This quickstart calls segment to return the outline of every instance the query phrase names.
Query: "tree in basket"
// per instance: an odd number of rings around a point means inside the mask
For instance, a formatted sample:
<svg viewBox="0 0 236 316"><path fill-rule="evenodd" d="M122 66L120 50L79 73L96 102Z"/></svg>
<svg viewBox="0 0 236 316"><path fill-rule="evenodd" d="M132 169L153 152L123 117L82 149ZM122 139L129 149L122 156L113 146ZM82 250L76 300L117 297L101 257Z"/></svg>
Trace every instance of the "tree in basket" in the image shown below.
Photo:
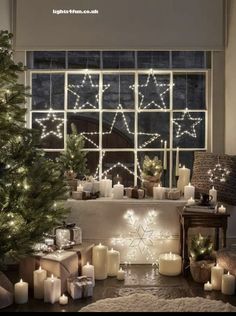
<svg viewBox="0 0 236 316"><path fill-rule="evenodd" d="M211 267L215 265L215 259L213 247L213 244L210 236L203 236L199 234L192 237L190 248L190 269L192 276L194 280L195 281L199 283L204 283L210 280L211 272Z"/></svg>
<svg viewBox="0 0 236 316"><path fill-rule="evenodd" d="M24 104L26 103L27 89L22 85L17 83L18 78L18 74L24 72L25 69L22 63L15 64L12 58L11 40L13 35L6 31L0 31L0 38L0 149L0 261L0 267L4 267L8 263L13 261L15 262L33 252L33 246L43 238L43 233L50 233L54 227L58 225L66 217L67 211L63 206L63 200L67 191L64 177L56 163L47 159L44 155L43 151L38 149L39 140L39 136L37 132L24 127L24 123L26 111Z"/></svg>
<svg viewBox="0 0 236 316"><path fill-rule="evenodd" d="M149 196L153 196L153 186L154 186L159 183L161 178L162 172L162 161L157 158L159 157L156 156L152 159L149 158L149 156L145 155L143 165L142 172L142 176L143 184L147 191L147 195Z"/></svg>
<svg viewBox="0 0 236 316"><path fill-rule="evenodd" d="M63 152L61 154L57 161L62 171L65 175L69 185L72 190L76 190L77 186L77 182L76 177L80 178L84 178L84 176L88 173L87 164L87 152L83 150L85 142L83 135L78 135L76 127L72 122L71 126L72 134L67 136L67 143L66 150Z"/></svg>

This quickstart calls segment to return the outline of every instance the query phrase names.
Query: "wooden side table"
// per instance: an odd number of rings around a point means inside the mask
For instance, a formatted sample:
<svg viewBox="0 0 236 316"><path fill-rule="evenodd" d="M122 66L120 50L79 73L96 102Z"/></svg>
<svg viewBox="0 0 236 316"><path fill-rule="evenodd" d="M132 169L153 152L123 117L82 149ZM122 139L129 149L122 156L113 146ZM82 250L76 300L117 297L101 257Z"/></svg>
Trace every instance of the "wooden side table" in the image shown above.
<svg viewBox="0 0 236 316"><path fill-rule="evenodd" d="M215 250L219 250L220 246L225 248L226 246L227 221L230 215L227 213L223 214L217 213L210 213L199 212L196 210L192 212L184 212L185 208L182 207L178 208L180 221L180 238L181 252L183 260L183 273L186 274L189 263L188 246L188 234L189 228L194 227L204 227L215 228L215 233L214 244ZM222 239L220 244L219 235L219 231L220 227L222 230Z"/></svg>

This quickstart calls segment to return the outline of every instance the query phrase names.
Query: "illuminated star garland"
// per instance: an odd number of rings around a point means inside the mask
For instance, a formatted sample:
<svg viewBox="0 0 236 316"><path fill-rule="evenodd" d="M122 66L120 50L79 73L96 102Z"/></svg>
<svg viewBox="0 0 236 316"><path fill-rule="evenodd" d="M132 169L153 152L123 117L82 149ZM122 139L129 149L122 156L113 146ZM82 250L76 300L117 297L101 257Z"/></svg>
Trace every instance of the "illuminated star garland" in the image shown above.
<svg viewBox="0 0 236 316"><path fill-rule="evenodd" d="M97 107L89 101L88 100L84 103L81 106L80 103L81 95L78 93L80 89L82 89L86 87L88 82L91 87L91 91L92 89L96 89L96 91L99 87L99 85L93 83L91 75L88 73L86 73L83 78L82 83L77 85L71 84L68 85L68 91L73 94L76 98L74 109L83 109L87 106L91 107L93 109L97 109ZM104 93L110 86L110 84L105 84L107 85L103 85L102 93ZM98 92L94 97L95 97L95 103L97 103L98 105L99 99L99 89Z"/></svg>
<svg viewBox="0 0 236 316"><path fill-rule="evenodd" d="M175 85L162 83L158 83L156 77L153 72L153 70L149 73L145 84L138 85L138 94L141 98L140 99L139 109L147 109L153 105L155 107L159 109L166 110L166 104L164 98L165 94L170 91L170 87ZM159 104L155 101L157 100L152 100L144 106L144 101L146 96L140 91L140 87L142 89L148 89L150 84L150 81L151 77L153 81L155 86L159 91L161 87L163 90L163 92L157 92L157 96L161 97L160 98L161 104ZM129 88L133 90L135 90L135 85L131 85Z"/></svg>
<svg viewBox="0 0 236 316"><path fill-rule="evenodd" d="M49 111L46 118L36 119L35 120L42 128L42 130L41 139L45 138L50 135L56 136L57 137L61 139L62 137L63 139L63 135L61 131L61 125L62 127L64 123L64 119L60 118L57 118L55 114L50 112ZM56 126L56 131L52 130L49 130L48 132L48 124L55 123L58 122L58 123Z"/></svg>
<svg viewBox="0 0 236 316"><path fill-rule="evenodd" d="M193 138L197 138L197 135L195 127L200 124L200 123L202 120L202 118L193 118L188 111L187 107L186 109L180 118L175 118L172 120L175 125L177 126L176 137L176 138L180 138L185 135L188 135ZM181 123L191 122L191 126L189 127L189 131L188 129L183 129L183 127Z"/></svg>
<svg viewBox="0 0 236 316"><path fill-rule="evenodd" d="M226 182L227 177L230 173L229 169L225 167L225 168L219 163L219 159L218 158L218 162L213 169L209 169L207 173L208 173L209 179L210 182L213 183L217 181L224 182Z"/></svg>

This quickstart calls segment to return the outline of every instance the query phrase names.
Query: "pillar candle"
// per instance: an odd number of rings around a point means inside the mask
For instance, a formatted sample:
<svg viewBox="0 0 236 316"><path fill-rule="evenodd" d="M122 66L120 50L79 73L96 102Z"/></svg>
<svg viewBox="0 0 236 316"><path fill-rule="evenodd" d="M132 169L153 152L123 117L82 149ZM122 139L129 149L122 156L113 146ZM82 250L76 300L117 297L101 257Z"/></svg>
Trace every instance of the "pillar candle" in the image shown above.
<svg viewBox="0 0 236 316"><path fill-rule="evenodd" d="M217 203L217 191L214 187L214 185L209 191L209 196L212 196L212 198L211 202L215 204Z"/></svg>
<svg viewBox="0 0 236 316"><path fill-rule="evenodd" d="M94 181L93 184L92 193L95 193L100 191L100 181Z"/></svg>
<svg viewBox="0 0 236 316"><path fill-rule="evenodd" d="M78 187L77 185L77 192L83 192L83 187L80 183Z"/></svg>
<svg viewBox="0 0 236 316"><path fill-rule="evenodd" d="M117 183L117 184L113 186L113 199L123 199L124 191L124 185L120 184L120 182Z"/></svg>
<svg viewBox="0 0 236 316"><path fill-rule="evenodd" d="M100 193L101 197L110 197L112 192L112 180L108 179L105 177L104 179L100 180Z"/></svg>
<svg viewBox="0 0 236 316"><path fill-rule="evenodd" d="M24 304L28 302L28 284L27 282L23 282L22 278L19 282L14 285L14 291L15 303L18 304Z"/></svg>
<svg viewBox="0 0 236 316"><path fill-rule="evenodd" d="M94 266L89 264L89 262L87 262L87 264L82 267L82 275L84 276L88 276L86 277L92 278L92 281L94 287L95 285L95 279L94 270Z"/></svg>
<svg viewBox="0 0 236 316"><path fill-rule="evenodd" d="M49 302L53 304L56 302L58 302L61 295L61 280L56 277L52 275L51 277L47 278L44 282L44 302Z"/></svg>
<svg viewBox="0 0 236 316"><path fill-rule="evenodd" d="M159 184L158 186L154 186L153 189L153 199L157 200L161 200L165 199L165 188L163 187Z"/></svg>
<svg viewBox="0 0 236 316"><path fill-rule="evenodd" d="M226 213L226 208L222 205L218 208L218 212L222 214Z"/></svg>
<svg viewBox="0 0 236 316"><path fill-rule="evenodd" d="M118 270L119 270L120 262L120 252L117 251L112 249L108 251L108 276L117 276Z"/></svg>
<svg viewBox="0 0 236 316"><path fill-rule="evenodd" d="M34 298L39 299L43 299L44 297L44 279L45 281L47 277L47 273L46 270L42 269L40 265L39 269L34 271L33 273L34 291Z"/></svg>
<svg viewBox="0 0 236 316"><path fill-rule="evenodd" d="M234 295L235 291L235 276L231 275L228 271L228 274L223 275L222 278L222 285L221 290L223 294L230 295Z"/></svg>
<svg viewBox="0 0 236 316"><path fill-rule="evenodd" d="M122 268L122 267L118 270L117 275L117 280L124 280L125 278L125 272Z"/></svg>
<svg viewBox="0 0 236 316"><path fill-rule="evenodd" d="M208 280L208 282L204 284L204 290L207 291L212 291L212 285Z"/></svg>
<svg viewBox="0 0 236 316"><path fill-rule="evenodd" d="M180 274L182 270L182 258L178 254L174 254L170 252L171 253L165 253L160 255L159 258L159 273L163 275L170 276L176 276Z"/></svg>
<svg viewBox="0 0 236 316"><path fill-rule="evenodd" d="M217 265L211 268L211 280L212 288L215 290L221 290L222 277L224 272L223 268L221 268L217 263Z"/></svg>
<svg viewBox="0 0 236 316"><path fill-rule="evenodd" d="M68 296L67 296L63 294L64 295L60 296L59 300L59 304L64 305L68 304Z"/></svg>
<svg viewBox="0 0 236 316"><path fill-rule="evenodd" d="M164 141L164 151L163 166L163 170L166 170L167 168L167 141Z"/></svg>
<svg viewBox="0 0 236 316"><path fill-rule="evenodd" d="M179 177L177 186L179 190L183 193L184 191L184 186L186 186L190 181L190 169L189 169L184 166L181 168L179 168Z"/></svg>
<svg viewBox="0 0 236 316"><path fill-rule="evenodd" d="M184 199L186 200L190 200L188 199L193 198L194 200L195 194L195 187L190 184L192 183L187 184L189 185L184 186Z"/></svg>
<svg viewBox="0 0 236 316"><path fill-rule="evenodd" d="M175 175L178 176L179 176L179 147L177 147L176 154L176 164Z"/></svg>
<svg viewBox="0 0 236 316"><path fill-rule="evenodd" d="M99 245L93 247L92 255L92 259L94 267L95 277L96 280L103 280L107 278L107 270L108 252L108 248L100 243Z"/></svg>

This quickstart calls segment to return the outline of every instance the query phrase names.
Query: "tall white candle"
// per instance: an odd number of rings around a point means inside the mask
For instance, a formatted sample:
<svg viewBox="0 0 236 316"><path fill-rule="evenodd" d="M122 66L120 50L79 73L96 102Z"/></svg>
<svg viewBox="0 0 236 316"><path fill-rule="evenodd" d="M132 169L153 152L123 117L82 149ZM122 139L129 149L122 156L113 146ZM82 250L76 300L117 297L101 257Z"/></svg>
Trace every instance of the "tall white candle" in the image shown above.
<svg viewBox="0 0 236 316"><path fill-rule="evenodd" d="M228 271L228 274L224 274L222 277L222 285L221 290L223 294L230 295L234 295L235 293L235 276L231 275Z"/></svg>
<svg viewBox="0 0 236 316"><path fill-rule="evenodd" d="M120 182L117 183L117 184L113 186L113 199L123 199L124 191L124 185L120 184Z"/></svg>
<svg viewBox="0 0 236 316"><path fill-rule="evenodd" d="M167 168L167 141L164 141L164 151L163 166L163 170L166 170Z"/></svg>
<svg viewBox="0 0 236 316"><path fill-rule="evenodd" d="M42 269L40 265L39 269L34 271L33 273L34 291L34 298L39 299L43 299L44 297L44 279L45 281L47 277L47 273L46 270Z"/></svg>
<svg viewBox="0 0 236 316"><path fill-rule="evenodd" d="M190 169L189 169L184 166L181 168L179 168L179 177L177 186L179 190L183 193L184 192L184 188L190 181Z"/></svg>
<svg viewBox="0 0 236 316"><path fill-rule="evenodd" d="M100 243L99 245L93 247L92 256L93 266L94 264L95 278L97 280L103 280L107 278L107 274L108 270L107 267L108 267L107 263L108 259L108 248Z"/></svg>
<svg viewBox="0 0 236 316"><path fill-rule="evenodd" d="M112 249L108 251L108 276L117 276L118 270L119 270L120 262L120 252L117 251Z"/></svg>
<svg viewBox="0 0 236 316"><path fill-rule="evenodd" d="M158 186L154 186L153 189L153 199L157 200L161 200L165 199L165 189L166 188L162 187L159 183Z"/></svg>
<svg viewBox="0 0 236 316"><path fill-rule="evenodd" d="M82 275L84 276L88 276L86 277L92 278L93 287L95 285L95 281L94 266L89 264L89 262L87 262L87 264L82 267Z"/></svg>
<svg viewBox="0 0 236 316"><path fill-rule="evenodd" d="M211 202L216 204L217 202L217 191L214 187L214 185L209 191L209 195L213 197L212 198Z"/></svg>
<svg viewBox="0 0 236 316"><path fill-rule="evenodd" d="M178 176L179 176L179 147L177 147L176 154L176 166L175 175Z"/></svg>
<svg viewBox="0 0 236 316"><path fill-rule="evenodd" d="M61 280L56 277L52 275L51 277L47 278L44 282L44 302L49 302L53 304L59 301L61 294Z"/></svg>
<svg viewBox="0 0 236 316"><path fill-rule="evenodd" d="M224 272L223 268L221 268L217 263L217 265L211 268L211 280L212 288L215 290L221 290L222 278Z"/></svg>
<svg viewBox="0 0 236 316"><path fill-rule="evenodd" d="M22 278L19 282L14 285L14 291L15 303L18 304L24 304L28 302L28 284L27 282L23 282Z"/></svg>
<svg viewBox="0 0 236 316"><path fill-rule="evenodd" d="M191 183L188 184L188 185L184 187L184 199L189 200L190 198L194 199L195 195L195 187L191 185Z"/></svg>
<svg viewBox="0 0 236 316"><path fill-rule="evenodd" d="M159 273L163 275L170 276L176 276L180 274L182 270L182 258L178 254L174 254L170 252L171 253L165 253L160 255L159 258Z"/></svg>

